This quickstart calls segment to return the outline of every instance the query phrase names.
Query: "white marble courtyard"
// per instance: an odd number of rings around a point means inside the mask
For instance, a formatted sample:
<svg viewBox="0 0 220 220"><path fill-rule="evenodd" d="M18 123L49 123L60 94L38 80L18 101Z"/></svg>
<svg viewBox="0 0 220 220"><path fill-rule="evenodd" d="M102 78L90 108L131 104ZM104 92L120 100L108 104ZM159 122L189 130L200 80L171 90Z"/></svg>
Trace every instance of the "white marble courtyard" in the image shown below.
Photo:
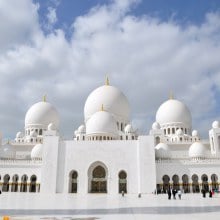
<svg viewBox="0 0 220 220"><path fill-rule="evenodd" d="M215 194L213 198L207 197L203 199L201 194L184 194L181 201L177 199L168 200L166 195L145 195L139 198L135 195L125 195L125 197L117 196L112 196L101 194L89 194L85 196L79 195L66 195L65 197L58 194L54 196L34 194L19 194L2 194L0 198L0 216L10 216L10 219L25 220L30 219L34 220L39 219L59 219L74 220L117 219L125 219L129 220L138 219L161 219L170 219L168 220L177 219L179 220L188 218L191 219L198 219L202 220L207 218L218 219L220 218L220 195Z"/></svg>

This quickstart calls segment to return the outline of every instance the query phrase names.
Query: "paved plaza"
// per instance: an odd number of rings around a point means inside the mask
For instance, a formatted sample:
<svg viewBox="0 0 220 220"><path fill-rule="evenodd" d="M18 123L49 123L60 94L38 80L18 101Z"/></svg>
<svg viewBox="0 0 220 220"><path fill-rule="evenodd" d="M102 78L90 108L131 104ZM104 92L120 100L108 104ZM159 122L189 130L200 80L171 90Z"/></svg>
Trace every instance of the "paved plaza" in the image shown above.
<svg viewBox="0 0 220 220"><path fill-rule="evenodd" d="M184 194L181 200L177 199L168 200L166 195L144 195L140 198L136 195L125 195L125 197L119 196L121 195L112 196L101 194L90 194L85 196L79 195L66 195L65 197L58 194L54 196L34 194L2 194L0 200L0 216L10 216L10 219L23 220L49 219L84 220L107 219L125 219L129 220L138 219L171 219L186 220L186 218L193 219L200 219L200 220L209 218L216 219L220 219L220 195L215 194L213 198L205 197L207 198L202 198L201 194Z"/></svg>

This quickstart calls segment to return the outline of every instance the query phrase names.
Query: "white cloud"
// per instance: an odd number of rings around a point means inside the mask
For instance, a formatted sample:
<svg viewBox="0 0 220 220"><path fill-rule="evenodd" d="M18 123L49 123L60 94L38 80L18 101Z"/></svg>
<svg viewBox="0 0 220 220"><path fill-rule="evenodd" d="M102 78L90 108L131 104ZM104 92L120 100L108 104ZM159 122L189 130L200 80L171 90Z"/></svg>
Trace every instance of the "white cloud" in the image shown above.
<svg viewBox="0 0 220 220"><path fill-rule="evenodd" d="M61 114L61 133L70 137L78 125L83 122L83 108L86 98L91 91L103 83L105 74L109 74L111 84L121 88L129 99L132 111L132 120L141 132L148 132L155 116L156 111L160 104L167 99L170 89L174 92L175 97L185 102L191 110L194 121L194 127L206 135L214 118L220 118L220 113L214 87L220 88L220 65L219 61L220 51L219 37L220 33L220 15L216 13L208 13L203 25L188 25L183 28L173 19L167 23L147 16L141 17L132 16L127 13L138 1L129 0L119 1L114 1L109 5L95 7L88 13L77 18L73 23L72 27L73 35L69 42L65 37L64 30L52 30L50 34L43 34L38 19L38 6L27 0L19 1L18 9L14 10L12 6L16 1L0 1L0 8L4 8L5 16L0 15L0 44L4 49L0 51L0 84L1 92L0 109L1 113L0 122L0 128L6 136L12 136L23 127L25 113L30 105L40 100L42 95L46 93L49 101L55 105ZM16 19L8 18L7 14L17 13ZM51 24L57 22L56 13L51 18Z"/></svg>
<svg viewBox="0 0 220 220"><path fill-rule="evenodd" d="M57 21L56 8L48 7L48 12L47 16L48 22L49 27L52 27Z"/></svg>

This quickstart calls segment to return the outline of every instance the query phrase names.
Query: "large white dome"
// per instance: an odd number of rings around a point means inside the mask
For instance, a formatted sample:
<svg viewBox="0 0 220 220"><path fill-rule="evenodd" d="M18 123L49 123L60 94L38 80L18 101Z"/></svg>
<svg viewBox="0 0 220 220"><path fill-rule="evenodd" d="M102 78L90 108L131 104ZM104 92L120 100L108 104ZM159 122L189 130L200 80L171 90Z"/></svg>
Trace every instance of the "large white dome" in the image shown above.
<svg viewBox="0 0 220 220"><path fill-rule="evenodd" d="M116 122L112 114L106 111L98 111L87 121L86 126L86 133L87 135L98 134L103 134L113 136L117 136L118 133L117 126Z"/></svg>
<svg viewBox="0 0 220 220"><path fill-rule="evenodd" d="M207 151L208 151L205 145L204 145L200 142L195 142L190 146L189 151L189 157L194 158L203 158L207 155Z"/></svg>
<svg viewBox="0 0 220 220"><path fill-rule="evenodd" d="M59 126L59 115L57 111L54 106L47 102L39 102L30 107L30 108L27 112L25 118L25 127L29 126L30 125L41 125L47 128L50 123L53 123L57 129Z"/></svg>
<svg viewBox="0 0 220 220"><path fill-rule="evenodd" d="M107 111L113 114L117 117L117 116L123 120L128 121L129 121L130 109L128 101L126 97L118 88L109 85L105 85L100 87L99 87L92 92L90 94L87 99L85 103L84 109L84 113L85 121L86 121L95 113L99 111L101 106L103 105L106 111Z"/></svg>
<svg viewBox="0 0 220 220"><path fill-rule="evenodd" d="M156 121L161 125L165 125L171 123L182 123L186 126L190 128L192 123L191 113L185 104L179 101L174 99L170 99L162 104L159 108L156 114Z"/></svg>

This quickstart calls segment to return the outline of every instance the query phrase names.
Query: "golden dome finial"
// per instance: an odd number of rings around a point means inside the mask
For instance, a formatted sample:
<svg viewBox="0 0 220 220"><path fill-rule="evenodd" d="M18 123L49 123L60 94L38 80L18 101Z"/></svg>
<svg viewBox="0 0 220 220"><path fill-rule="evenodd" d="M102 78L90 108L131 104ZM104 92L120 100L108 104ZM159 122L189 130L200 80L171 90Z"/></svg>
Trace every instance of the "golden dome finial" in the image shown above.
<svg viewBox="0 0 220 220"><path fill-rule="evenodd" d="M104 111L104 105L102 103L101 107L101 111Z"/></svg>
<svg viewBox="0 0 220 220"><path fill-rule="evenodd" d="M46 102L46 95L44 95L43 98L43 102Z"/></svg>
<svg viewBox="0 0 220 220"><path fill-rule="evenodd" d="M109 80L108 76L106 76L105 85L109 86Z"/></svg>
<svg viewBox="0 0 220 220"><path fill-rule="evenodd" d="M170 99L174 99L174 96L172 91L170 91L169 98Z"/></svg>

